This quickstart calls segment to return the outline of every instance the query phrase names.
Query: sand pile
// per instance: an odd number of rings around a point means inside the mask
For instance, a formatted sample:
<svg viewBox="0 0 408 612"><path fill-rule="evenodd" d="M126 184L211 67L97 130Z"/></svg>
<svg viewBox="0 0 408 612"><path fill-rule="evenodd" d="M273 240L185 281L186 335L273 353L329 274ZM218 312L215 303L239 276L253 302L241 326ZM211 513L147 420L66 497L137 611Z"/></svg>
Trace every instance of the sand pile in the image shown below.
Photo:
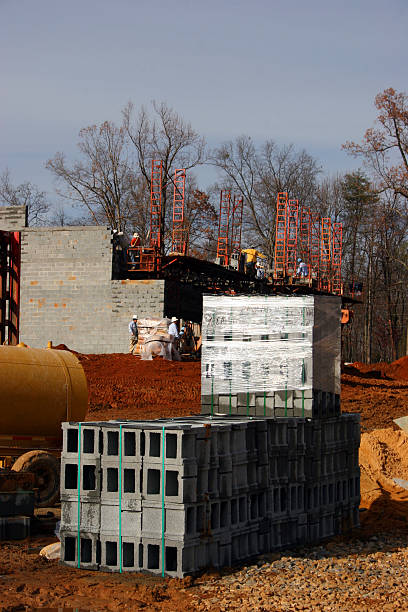
<svg viewBox="0 0 408 612"><path fill-rule="evenodd" d="M366 532L374 533L380 531L408 532L408 490L395 483L394 479L408 480L408 437L404 432L387 428L373 431L362 435L360 450L361 488L361 506L368 510L361 514L362 526Z"/></svg>

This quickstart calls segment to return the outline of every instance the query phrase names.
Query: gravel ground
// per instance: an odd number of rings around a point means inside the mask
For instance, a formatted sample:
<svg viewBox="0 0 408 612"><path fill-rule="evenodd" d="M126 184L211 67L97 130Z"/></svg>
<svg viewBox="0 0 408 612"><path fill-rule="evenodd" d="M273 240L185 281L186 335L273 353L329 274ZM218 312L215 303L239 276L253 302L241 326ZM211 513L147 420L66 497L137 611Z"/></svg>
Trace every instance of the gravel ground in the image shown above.
<svg viewBox="0 0 408 612"><path fill-rule="evenodd" d="M408 536L375 535L365 542L358 539L345 540L311 548L285 552L280 555L272 555L261 559L258 563L221 577L213 577L196 580L192 597L196 611L208 611L250 610L254 612L295 610L354 611L376 611L407 610L408 582Z"/></svg>

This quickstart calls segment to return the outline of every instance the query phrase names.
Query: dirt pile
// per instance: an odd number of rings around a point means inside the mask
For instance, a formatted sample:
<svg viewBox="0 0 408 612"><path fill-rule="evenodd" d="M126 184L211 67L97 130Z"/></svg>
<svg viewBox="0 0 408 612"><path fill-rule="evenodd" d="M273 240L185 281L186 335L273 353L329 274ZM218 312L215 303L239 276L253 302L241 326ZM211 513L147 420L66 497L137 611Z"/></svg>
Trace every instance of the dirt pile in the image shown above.
<svg viewBox="0 0 408 612"><path fill-rule="evenodd" d="M405 366L408 362L408 358L403 358L405 364L394 363L389 365L385 364L373 364L369 366L356 363L345 367L341 378L341 403L343 412L356 412L361 414L361 421L362 431L369 431L386 427L397 427L392 423L394 419L408 414L408 378L396 378L396 372L403 372Z"/></svg>
<svg viewBox="0 0 408 612"><path fill-rule="evenodd" d="M398 533L408 533L408 490L398 485L394 479L408 480L408 436L403 432L388 428L373 431L362 435L360 450L361 488L361 507L366 508L366 512L361 513L362 526L365 532L374 534L383 531Z"/></svg>

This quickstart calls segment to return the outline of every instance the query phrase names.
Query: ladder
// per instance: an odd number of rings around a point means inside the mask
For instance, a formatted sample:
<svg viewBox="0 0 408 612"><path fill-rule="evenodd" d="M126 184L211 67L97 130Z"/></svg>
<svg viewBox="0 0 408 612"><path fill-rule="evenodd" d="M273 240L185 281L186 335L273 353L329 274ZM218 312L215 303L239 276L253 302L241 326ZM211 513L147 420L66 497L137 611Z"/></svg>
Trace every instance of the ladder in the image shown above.
<svg viewBox="0 0 408 612"><path fill-rule="evenodd" d="M151 173L151 197L150 220L150 247L155 247L159 250L161 246L162 239L161 230L162 189L162 160L152 160Z"/></svg>
<svg viewBox="0 0 408 612"><path fill-rule="evenodd" d="M286 275L294 276L296 272L297 244L298 238L298 219L299 207L298 200L289 200L288 204L287 223L286 250Z"/></svg>
<svg viewBox="0 0 408 612"><path fill-rule="evenodd" d="M277 196L276 223L275 243L274 262L274 268L273 277L276 279L285 277L286 249L286 222L287 212L288 196L287 192L280 192Z"/></svg>
<svg viewBox="0 0 408 612"><path fill-rule="evenodd" d="M185 169L176 169L174 177L173 213L172 247L172 252L175 253L185 255L186 253L186 234L184 224L184 211L185 189L185 177L186 173Z"/></svg>
<svg viewBox="0 0 408 612"><path fill-rule="evenodd" d="M227 266L229 262L229 225L231 201L231 192L222 190L220 194L220 205L219 222L217 248L217 257L221 265Z"/></svg>
<svg viewBox="0 0 408 612"><path fill-rule="evenodd" d="M323 291L329 291L330 289L331 256L331 221L330 217L321 218L320 253L320 284L319 289Z"/></svg>
<svg viewBox="0 0 408 612"><path fill-rule="evenodd" d="M243 217L243 196L238 196L234 195L234 197L231 212L231 231L230 250L230 254L236 253L239 258L241 247L242 219Z"/></svg>
<svg viewBox="0 0 408 612"><path fill-rule="evenodd" d="M342 223L333 223L332 230L332 285L331 289L332 293L338 295L342 295L342 279L341 275L342 255Z"/></svg>

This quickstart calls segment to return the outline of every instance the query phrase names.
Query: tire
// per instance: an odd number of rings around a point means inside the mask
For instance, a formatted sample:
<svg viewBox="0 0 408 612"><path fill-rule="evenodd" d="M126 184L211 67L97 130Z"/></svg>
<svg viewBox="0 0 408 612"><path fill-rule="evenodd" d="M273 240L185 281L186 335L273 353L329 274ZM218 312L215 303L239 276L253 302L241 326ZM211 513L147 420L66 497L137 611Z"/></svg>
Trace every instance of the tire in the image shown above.
<svg viewBox="0 0 408 612"><path fill-rule="evenodd" d="M34 450L21 455L15 462L12 467L12 471L34 473L36 477L36 485L38 489L35 500L35 507L50 507L54 505L59 498L60 482L60 462L54 455L42 450Z"/></svg>

